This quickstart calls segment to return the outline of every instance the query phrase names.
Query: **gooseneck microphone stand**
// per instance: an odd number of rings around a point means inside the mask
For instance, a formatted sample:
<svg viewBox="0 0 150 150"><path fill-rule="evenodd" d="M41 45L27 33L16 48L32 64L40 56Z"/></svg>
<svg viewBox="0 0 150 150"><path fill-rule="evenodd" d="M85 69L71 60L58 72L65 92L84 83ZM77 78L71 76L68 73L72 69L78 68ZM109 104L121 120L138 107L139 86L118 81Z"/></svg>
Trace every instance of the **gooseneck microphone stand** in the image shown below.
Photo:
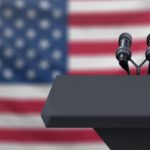
<svg viewBox="0 0 150 150"><path fill-rule="evenodd" d="M141 67L147 62L145 61L149 61L148 74L149 76L150 74L150 34L148 35L147 40L147 44L148 48L145 54L146 58L142 61L140 65L139 65L131 58L132 52L131 54L131 49L130 49L132 42L132 36L128 33L122 33L119 38L119 47L116 52L116 57L119 62L120 66L129 74L127 75L130 75L130 71L128 61L129 61L135 66L137 71L137 75L140 75L141 69Z"/></svg>

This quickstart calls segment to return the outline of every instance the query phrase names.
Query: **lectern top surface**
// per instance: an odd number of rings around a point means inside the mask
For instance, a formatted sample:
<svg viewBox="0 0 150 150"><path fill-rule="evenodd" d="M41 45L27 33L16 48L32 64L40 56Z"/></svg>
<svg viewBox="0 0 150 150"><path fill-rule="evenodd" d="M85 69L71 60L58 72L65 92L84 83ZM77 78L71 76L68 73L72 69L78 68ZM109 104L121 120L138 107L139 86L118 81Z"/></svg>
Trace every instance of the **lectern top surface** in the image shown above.
<svg viewBox="0 0 150 150"><path fill-rule="evenodd" d="M150 76L60 76L56 78L56 79L50 92L46 103L42 112L42 117L46 126L49 127L103 127L124 127L150 127Z"/></svg>

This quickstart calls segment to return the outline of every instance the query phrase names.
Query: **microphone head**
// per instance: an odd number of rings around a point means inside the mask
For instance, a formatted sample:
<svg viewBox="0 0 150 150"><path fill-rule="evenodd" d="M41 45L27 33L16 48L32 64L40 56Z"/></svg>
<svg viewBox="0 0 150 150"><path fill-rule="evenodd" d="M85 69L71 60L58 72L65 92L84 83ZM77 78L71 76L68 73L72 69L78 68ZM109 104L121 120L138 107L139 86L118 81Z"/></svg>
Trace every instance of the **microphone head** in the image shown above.
<svg viewBox="0 0 150 150"><path fill-rule="evenodd" d="M147 46L150 47L150 33L147 37Z"/></svg>
<svg viewBox="0 0 150 150"><path fill-rule="evenodd" d="M119 47L116 52L116 57L118 60L119 62L120 58L120 55L125 58L128 62L130 60L131 56L131 52L130 48L132 41L132 36L128 33L122 33L119 37Z"/></svg>
<svg viewBox="0 0 150 150"><path fill-rule="evenodd" d="M145 55L147 60L150 61L150 33L147 37L147 43L148 49L146 51Z"/></svg>
<svg viewBox="0 0 150 150"><path fill-rule="evenodd" d="M119 37L119 45L121 46L123 41L126 41L126 43L124 43L125 45L128 44L127 46L129 46L130 48L132 41L132 36L128 33L124 32L126 33L122 33Z"/></svg>
<svg viewBox="0 0 150 150"><path fill-rule="evenodd" d="M120 66L129 74L129 67L128 62L131 58L131 52L130 48L132 41L132 36L128 33L122 33L119 37L119 47L116 52L116 57L119 62Z"/></svg>

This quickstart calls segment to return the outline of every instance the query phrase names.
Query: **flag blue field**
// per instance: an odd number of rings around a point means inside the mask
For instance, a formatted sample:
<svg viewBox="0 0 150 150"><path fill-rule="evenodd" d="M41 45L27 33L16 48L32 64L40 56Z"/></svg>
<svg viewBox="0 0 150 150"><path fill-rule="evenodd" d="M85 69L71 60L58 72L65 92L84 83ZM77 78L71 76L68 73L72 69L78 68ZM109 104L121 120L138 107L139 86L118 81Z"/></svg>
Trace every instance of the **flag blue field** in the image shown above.
<svg viewBox="0 0 150 150"><path fill-rule="evenodd" d="M0 150L64 150L107 150L109 149L93 129L70 129L46 129L40 116L41 111L54 80L57 75L65 74L76 75L127 75L119 66L115 56L115 51L118 45L118 37L123 32L130 32L133 36L133 43L132 47L133 53L133 58L138 64L144 59L146 47L146 38L150 31L150 1L146 0L70 0L0 0ZM142 75L146 74L147 70L146 64L142 70ZM134 76L136 72L131 63L131 72Z"/></svg>

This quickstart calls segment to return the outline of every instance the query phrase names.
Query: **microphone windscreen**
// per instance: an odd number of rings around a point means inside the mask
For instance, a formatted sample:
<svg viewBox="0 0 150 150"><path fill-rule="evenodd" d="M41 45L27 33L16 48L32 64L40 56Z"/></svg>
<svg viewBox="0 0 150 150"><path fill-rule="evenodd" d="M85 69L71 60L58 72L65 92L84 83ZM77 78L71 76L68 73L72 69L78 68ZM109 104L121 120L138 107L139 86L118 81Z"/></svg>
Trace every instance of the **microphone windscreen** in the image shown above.
<svg viewBox="0 0 150 150"><path fill-rule="evenodd" d="M147 37L147 46L150 47L150 33Z"/></svg>
<svg viewBox="0 0 150 150"><path fill-rule="evenodd" d="M119 46L121 43L122 39L126 39L130 41L130 46L132 42L132 36L128 33L122 33L119 37Z"/></svg>

